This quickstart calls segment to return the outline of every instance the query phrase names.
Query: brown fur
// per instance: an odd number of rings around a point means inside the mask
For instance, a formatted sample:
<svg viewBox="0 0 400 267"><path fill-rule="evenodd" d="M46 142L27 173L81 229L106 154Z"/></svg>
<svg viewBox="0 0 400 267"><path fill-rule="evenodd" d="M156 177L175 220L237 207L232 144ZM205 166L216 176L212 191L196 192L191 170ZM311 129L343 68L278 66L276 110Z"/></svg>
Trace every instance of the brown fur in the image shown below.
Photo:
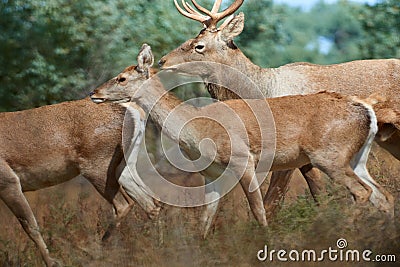
<svg viewBox="0 0 400 267"><path fill-rule="evenodd" d="M262 68L252 63L233 43L233 38L240 34L244 25L244 15L241 13L229 21L228 26L217 31L202 30L198 36L185 42L177 48L166 55L158 62L163 69L174 68L179 68L178 64L199 61L209 61L224 64L234 68L243 73L258 85L265 97L277 97L286 95L307 94L314 93L324 90L338 92L345 95L351 95L366 98L373 93L383 95L387 99L385 111L380 111L380 106L375 107L382 131L378 135L380 145L400 160L400 130L393 136L394 130L392 125L390 132L386 124L391 124L398 128L400 105L400 59L361 60L325 66L301 62L288 64L278 68ZM271 183L278 187L278 191L270 187L265 198L265 205L269 214L273 215L276 211L278 200L286 192L292 171L272 174ZM207 84L207 88L213 98L220 100L239 98L237 94L231 92L224 87ZM316 171L304 174L309 185L317 185L309 187L314 197L323 186L320 178ZM218 74L214 73L204 73L195 68L180 70L192 75L200 75L206 80ZM241 96L253 97L252 93L246 90L244 86L238 88ZM200 53L195 48L200 44L204 47Z"/></svg>
<svg viewBox="0 0 400 267"><path fill-rule="evenodd" d="M383 118L383 112L378 118L381 122L398 124L400 109L400 59L392 59L361 60L338 64L328 65L320 65L301 62L289 64L275 69L269 68L263 69L255 65L238 49L229 48L228 43L219 38L222 30L217 32L203 31L195 38L187 41L161 59L160 64L165 70L178 64L196 61L212 61L233 67L244 73L259 86L264 95L268 97L275 97L285 95L307 94L322 91L328 91L337 92L344 95L355 96L366 98L373 94L386 98L385 104L376 105L377 110L384 109L392 115L387 118ZM225 100L239 97L223 87L207 84L208 88L213 97L220 100ZM198 43L205 44L206 48L201 54L197 53L195 48ZM243 13L233 20L244 21ZM215 73L202 73L203 77L210 75L215 75ZM195 73L191 74L195 75L199 74L197 68ZM188 70L184 69L189 75ZM248 92L240 92L245 94Z"/></svg>
<svg viewBox="0 0 400 267"><path fill-rule="evenodd" d="M211 139L215 144L217 151L215 158L206 150L204 155L213 161L210 167L201 172L208 178L216 179L222 173L214 170L223 170L231 163L232 173L240 182L249 201L253 214L260 224L265 225L265 214L259 189L249 193L249 187L255 174L255 169L258 163L261 149L261 135L260 128L253 111L265 107L265 100L232 100L217 102L201 108L197 108L183 103L165 90L157 78L152 78L145 88L142 87L143 80L138 72L130 71L119 74L129 78L130 82L107 87L107 83L94 91L92 97L94 101L118 101L130 98L148 112L156 123L163 128L171 138L179 142L191 159L197 159L200 154L199 143L205 139ZM334 93L325 92L306 96L289 96L267 100L275 119L276 133L276 151L271 170L284 170L309 166L315 166L327 173L331 178L345 184L355 196L357 201L364 202L369 199L372 189L359 179L350 166L350 162L366 143L367 138L374 138L370 136L371 120L374 115L369 108L355 99ZM248 165L243 175L239 170L243 164ZM206 222L215 214L206 211ZM179 129L175 126L185 122L185 127ZM385 193L388 202L392 202L391 196ZM169 125L165 125L167 117L171 120ZM245 131L240 131L242 123L245 127ZM205 224L205 232L207 233L209 225ZM227 108L234 111L229 113Z"/></svg>
<svg viewBox="0 0 400 267"><path fill-rule="evenodd" d="M125 109L119 105L97 105L87 99L46 106L34 109L7 113L0 113L0 172L0 197L20 221L24 229L39 248L47 266L56 265L55 261L50 257L31 209L22 192L36 190L65 182L79 175L84 176L108 202L114 205L118 220L128 213L133 203L121 189L117 181L119 174L117 168L123 160L122 143L122 124L124 120Z"/></svg>

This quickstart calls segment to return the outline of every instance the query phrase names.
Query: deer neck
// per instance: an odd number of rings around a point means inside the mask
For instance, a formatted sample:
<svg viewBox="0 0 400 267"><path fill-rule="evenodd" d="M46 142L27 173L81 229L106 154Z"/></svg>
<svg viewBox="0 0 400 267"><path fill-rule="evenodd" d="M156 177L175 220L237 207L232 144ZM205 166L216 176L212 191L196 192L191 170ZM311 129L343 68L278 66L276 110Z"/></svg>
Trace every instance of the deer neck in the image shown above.
<svg viewBox="0 0 400 267"><path fill-rule="evenodd" d="M191 124L185 124L189 121L198 113L198 109L195 107L185 103L173 94L166 91L160 81L156 79L152 79L144 88L145 89L137 93L137 97L135 101L138 105L142 107L145 112L150 115L154 122L160 126L165 134L173 140L178 142L183 145L188 147L195 143L195 135L196 131Z"/></svg>
<svg viewBox="0 0 400 267"><path fill-rule="evenodd" d="M208 82L211 80L218 80L216 81L224 80L224 78L211 76L210 79L205 80L206 86L212 97L221 100L225 100L239 98L260 98L260 94L258 93L253 94L249 92L249 85L248 80L250 80L256 85L257 85L264 97L275 97L278 92L276 92L276 79L274 69L270 68L262 68L252 62L238 49L235 56L230 59L231 60L224 63L234 69L239 73L243 74L244 79L237 77L232 79L232 87L236 87L240 94L240 97L236 94L222 86ZM227 74L221 71L221 75L225 75Z"/></svg>

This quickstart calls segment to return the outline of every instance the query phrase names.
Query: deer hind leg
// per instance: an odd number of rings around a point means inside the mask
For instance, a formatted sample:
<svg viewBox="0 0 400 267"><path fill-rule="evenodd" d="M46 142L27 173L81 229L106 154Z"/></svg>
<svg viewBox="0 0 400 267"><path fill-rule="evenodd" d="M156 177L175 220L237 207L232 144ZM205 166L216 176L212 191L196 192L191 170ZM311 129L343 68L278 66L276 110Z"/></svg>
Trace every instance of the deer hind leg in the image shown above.
<svg viewBox="0 0 400 267"><path fill-rule="evenodd" d="M370 197L372 193L372 188L363 182L355 173L351 168L349 163L341 163L333 162L328 159L333 157L328 157L318 162L313 162L313 165L317 167L321 170L325 172L331 179L344 185L348 188L354 197L357 203L363 203L367 202ZM332 158L340 158L339 156Z"/></svg>
<svg viewBox="0 0 400 267"><path fill-rule="evenodd" d="M114 210L117 220L122 219L129 211L132 207L131 203L128 200L124 195L123 189L121 189L114 175L115 174L109 174L106 180L107 171L102 171L100 167L99 169L84 173L83 176L91 183L104 199L106 199L109 203L113 205ZM99 163L94 166L107 166L107 165Z"/></svg>
<svg viewBox="0 0 400 267"><path fill-rule="evenodd" d="M126 216L133 207L132 202L126 196L125 192L120 186L116 178L117 164L121 162L121 158L113 158L111 162L107 159L88 159L87 162L83 163L81 168L81 172L82 176L86 178L95 188L103 198L107 200L113 207L115 214L117 224ZM96 168L92 167L96 165Z"/></svg>
<svg viewBox="0 0 400 267"><path fill-rule="evenodd" d="M369 199L372 204L380 210L386 212L390 217L394 217L394 199L392 195L387 191L371 177L365 165L356 165L354 171L361 180L370 187L372 188L372 193Z"/></svg>
<svg viewBox="0 0 400 267"><path fill-rule="evenodd" d="M46 264L46 266L58 266L57 261L51 258L49 252L41 234L39 230L39 227L32 211L22 191L19 179L9 166L4 163L5 162L0 162L0 176L2 180L0 184L0 197L17 218L21 224L23 228L30 238L34 241L40 252L42 257Z"/></svg>
<svg viewBox="0 0 400 267"><path fill-rule="evenodd" d="M93 166L99 166L99 169L92 169L89 171L82 174L95 188L99 192L101 196L109 202L113 207L115 218L115 222L109 225L105 233L102 238L102 241L106 241L120 224L123 219L129 212L132 208L133 204L129 197L127 197L125 192L120 186L117 181L115 177L115 173L108 174L108 179L106 179L107 171L103 170L101 166L108 166L102 163L98 163Z"/></svg>
<svg viewBox="0 0 400 267"><path fill-rule="evenodd" d="M217 211L219 207L219 202L221 197L218 185L219 184L215 182L211 184L212 180L206 177L205 182L206 180L205 195L205 203L206 203L202 216L201 220L203 232L203 238L206 239L211 227L213 224L215 220Z"/></svg>
<svg viewBox="0 0 400 267"><path fill-rule="evenodd" d="M372 193L369 199L372 204L380 210L386 212L389 216L394 217L394 199L392 195L387 191L378 183L372 178L368 171L367 166L367 162L369 153L371 148L372 140L366 143L361 149L353 158L350 164L352 168L358 177L366 184L372 189Z"/></svg>
<svg viewBox="0 0 400 267"><path fill-rule="evenodd" d="M311 193L315 201L318 201L318 197L321 193L326 191L325 183L324 182L322 178L321 173L317 168L315 168L310 164L309 164L300 168L300 170L306 181L309 187Z"/></svg>

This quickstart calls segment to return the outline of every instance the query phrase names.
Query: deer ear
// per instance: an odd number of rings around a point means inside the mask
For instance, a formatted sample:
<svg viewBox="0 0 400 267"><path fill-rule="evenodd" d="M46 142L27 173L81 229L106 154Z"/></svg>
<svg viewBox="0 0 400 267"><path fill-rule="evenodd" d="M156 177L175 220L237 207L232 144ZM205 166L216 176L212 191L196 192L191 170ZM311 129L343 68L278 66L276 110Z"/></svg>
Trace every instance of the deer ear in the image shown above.
<svg viewBox="0 0 400 267"><path fill-rule="evenodd" d="M232 41L234 37L238 36L243 30L244 26L244 15L241 11L240 13L232 18L230 18L230 21L225 22L226 24L221 30L221 37L225 42Z"/></svg>
<svg viewBox="0 0 400 267"><path fill-rule="evenodd" d="M145 44L143 44L139 53L137 57L137 61L138 63L137 67L139 70L147 72L153 65L154 61L154 57L152 53L151 48L149 45Z"/></svg>

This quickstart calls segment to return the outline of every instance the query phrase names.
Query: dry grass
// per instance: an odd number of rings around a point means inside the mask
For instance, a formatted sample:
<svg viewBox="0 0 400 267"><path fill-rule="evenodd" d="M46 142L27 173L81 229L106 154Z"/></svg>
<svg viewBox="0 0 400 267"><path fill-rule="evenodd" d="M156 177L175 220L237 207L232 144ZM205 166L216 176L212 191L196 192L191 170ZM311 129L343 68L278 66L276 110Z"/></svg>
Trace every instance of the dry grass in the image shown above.
<svg viewBox="0 0 400 267"><path fill-rule="evenodd" d="M399 194L400 186L399 182L400 166L398 162L380 150L374 149L369 165L371 172L396 198L396 216L394 225L369 204L363 207L355 207L348 192L340 187L330 184L328 194L321 197L319 206L315 204L307 192L301 195L294 201L287 201L275 219L268 228L262 228L257 225L249 211L245 198L240 188L236 188L224 198L214 227L208 239L201 240L198 221L202 208L190 208L182 209L166 206L162 211L159 222L151 222L137 206L105 242L100 241L108 226L113 223L113 216L110 205L88 184L78 179L61 186L50 188L26 194L36 216L52 255L63 262L67 266L261 266L273 265L269 262L260 263L255 254L267 244L271 249L298 249L314 249L318 251L336 246L337 239L346 238L350 249L371 249L374 253L387 254L396 254L398 263L400 259L399 210L400 205ZM39 253L23 231L17 220L4 205L0 202L0 266L44 266ZM306 266L347 266L342 262L325 262ZM284 263L274 262L274 266L300 266L300 263ZM347 264L349 266L376 266L362 262ZM300 185L296 192L304 190ZM375 264L379 266L388 266L388 264Z"/></svg>

